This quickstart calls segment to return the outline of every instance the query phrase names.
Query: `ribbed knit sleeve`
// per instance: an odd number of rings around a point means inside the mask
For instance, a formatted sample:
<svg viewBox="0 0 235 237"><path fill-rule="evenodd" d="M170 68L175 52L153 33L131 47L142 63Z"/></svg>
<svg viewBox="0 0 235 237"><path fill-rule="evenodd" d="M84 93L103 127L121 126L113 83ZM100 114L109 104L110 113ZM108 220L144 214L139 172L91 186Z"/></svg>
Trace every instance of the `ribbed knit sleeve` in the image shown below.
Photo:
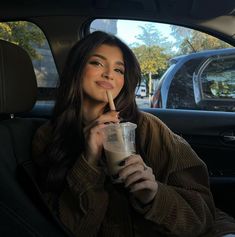
<svg viewBox="0 0 235 237"><path fill-rule="evenodd" d="M63 192L59 196L52 193L43 193L44 197L47 202L49 207L54 214L58 216L62 223L76 236L80 236L93 237L97 235L105 215L108 204L108 195L104 188L104 184L105 174L101 167L94 167L87 162L87 161L82 154L76 161L74 165L67 175L66 180L66 186ZM34 137L32 146L34 163L40 164L40 159L46 146L50 142L51 134L51 129L48 123L39 128Z"/></svg>
<svg viewBox="0 0 235 237"><path fill-rule="evenodd" d="M207 231L214 223L215 209L213 199L209 188L207 168L203 161L199 159L195 152L191 148L189 144L182 138L172 132L158 119L150 114L144 113L143 118L139 126L141 137L141 144L146 164L152 168L158 183L158 191L151 205L144 214L144 218L163 227L162 232L168 235L187 237L199 236ZM141 209L134 204L134 208L141 213Z"/></svg>
<svg viewBox="0 0 235 237"><path fill-rule="evenodd" d="M67 176L67 180L68 186L62 194L59 200L59 215L62 222L77 236L96 236L104 218L107 209L108 203L108 195L106 191L104 191L104 173L99 170L98 168L92 167L90 165L83 156L80 156L74 166Z"/></svg>

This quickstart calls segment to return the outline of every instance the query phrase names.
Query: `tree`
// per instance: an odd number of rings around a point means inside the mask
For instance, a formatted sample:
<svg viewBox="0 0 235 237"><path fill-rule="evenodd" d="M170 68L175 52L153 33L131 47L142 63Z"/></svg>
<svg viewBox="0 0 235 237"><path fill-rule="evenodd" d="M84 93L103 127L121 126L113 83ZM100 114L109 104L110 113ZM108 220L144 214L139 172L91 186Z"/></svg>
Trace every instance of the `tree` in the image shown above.
<svg viewBox="0 0 235 237"><path fill-rule="evenodd" d="M136 36L136 40L137 39L143 43L133 45L132 48L139 62L141 67L142 73L146 81L146 84L149 95L151 94L152 90L152 74L158 75L167 68L167 62L169 58L169 52L172 48L172 43L166 40L168 39L162 35L158 30L154 24L148 23L143 26L139 26L142 32Z"/></svg>
<svg viewBox="0 0 235 237"><path fill-rule="evenodd" d="M150 47L155 45L159 46L164 49L167 53L171 53L172 47L173 46L172 42L168 41L167 37L163 36L162 34L153 23L148 23L143 26L139 26L142 32L136 36L136 39L142 42L142 44L143 44ZM136 44L132 46L136 46L135 47L142 45L140 44Z"/></svg>
<svg viewBox="0 0 235 237"><path fill-rule="evenodd" d="M11 42L20 46L26 50L28 52L32 59L40 59L41 55L37 52L35 48L41 46L46 43L45 42L45 38L41 30L33 24L28 22L22 21L19 21L15 22L10 22L0 23L0 39L2 39Z"/></svg>
<svg viewBox="0 0 235 237"><path fill-rule="evenodd" d="M175 37L176 41L176 45L177 45L179 50L179 54L186 54L190 53L195 52L212 49L227 48L232 46L228 44L227 43L216 38L210 35L194 30L189 29L182 27L172 25L171 28L172 32L171 34Z"/></svg>
<svg viewBox="0 0 235 237"><path fill-rule="evenodd" d="M186 54L187 53L195 52L212 49L227 48L232 46L228 44L227 43L216 38L210 35L196 31L193 31L191 35L190 39L186 39L189 41L187 43L185 38L180 47L182 53ZM192 45L190 46L189 47L189 42Z"/></svg>
<svg viewBox="0 0 235 237"><path fill-rule="evenodd" d="M148 92L151 93L152 91L152 76L153 74L157 75L162 72L161 71L165 70L167 66L167 62L169 58L169 56L163 52L165 50L160 47L155 45L151 46L141 45L141 46L133 48L132 49L136 56L140 64L140 65L142 72L146 79L146 83Z"/></svg>
<svg viewBox="0 0 235 237"><path fill-rule="evenodd" d="M189 39L191 36L193 30L191 29L179 26L172 25L170 26L171 30L171 34L175 39L175 45L178 49L182 43L185 39Z"/></svg>

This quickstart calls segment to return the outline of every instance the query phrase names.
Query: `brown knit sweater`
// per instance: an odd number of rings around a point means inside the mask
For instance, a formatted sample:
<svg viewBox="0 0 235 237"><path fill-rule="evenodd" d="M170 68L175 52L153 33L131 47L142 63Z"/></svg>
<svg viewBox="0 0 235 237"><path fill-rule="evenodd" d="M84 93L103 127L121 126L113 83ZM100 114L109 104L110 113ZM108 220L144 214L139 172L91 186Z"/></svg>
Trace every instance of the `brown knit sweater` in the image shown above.
<svg viewBox="0 0 235 237"><path fill-rule="evenodd" d="M198 157L186 141L179 136L175 134L157 118L150 114L142 112L138 124L137 134L139 141L139 145L138 150L142 151L142 157L147 165L151 167L158 183L158 190L153 202L149 205L144 207L139 203L120 185L113 185L101 167L92 167L83 156L78 157L73 167L69 172L67 176L67 183L66 187L59 197L56 210L54 209L55 195L52 193L44 193L44 196L47 201L52 212L56 212L63 224L77 237L89 237L100 236L104 237L161 236L179 236L183 237L206 236L216 237L228 233L235 233L235 224L234 220L223 213L224 217L215 209L212 196L209 188L207 168L205 164ZM33 154L35 163L38 164L42 153L51 138L51 129L47 123L38 129L33 141Z"/></svg>

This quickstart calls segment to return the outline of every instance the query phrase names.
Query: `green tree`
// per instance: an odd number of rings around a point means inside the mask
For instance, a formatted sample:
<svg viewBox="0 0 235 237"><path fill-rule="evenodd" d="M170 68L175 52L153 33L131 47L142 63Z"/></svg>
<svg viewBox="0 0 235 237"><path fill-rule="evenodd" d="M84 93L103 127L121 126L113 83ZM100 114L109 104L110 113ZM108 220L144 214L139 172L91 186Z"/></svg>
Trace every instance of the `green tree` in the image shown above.
<svg viewBox="0 0 235 237"><path fill-rule="evenodd" d="M6 40L13 43L18 45L25 49L28 52L32 59L40 59L41 55L36 51L35 47L40 47L45 44L45 38L42 32L38 27L31 23L23 21L18 21L16 22L8 22L0 23L0 39Z"/></svg>
<svg viewBox="0 0 235 237"><path fill-rule="evenodd" d="M154 24L148 23L143 26L139 26L142 32L135 37L142 43L137 43L134 45L132 45L132 49L137 57L140 64L143 76L145 79L146 84L149 95L152 93L152 75L158 75L162 73L166 69L169 56L170 52L172 48L172 44L167 38L162 35Z"/></svg>
<svg viewBox="0 0 235 237"><path fill-rule="evenodd" d="M132 45L136 47L141 45L143 44L150 47L155 45L160 47L164 49L167 53L171 53L172 47L173 47L173 43L170 41L169 41L167 37L163 36L161 32L157 29L156 25L152 23L148 23L143 26L139 26L140 30L141 28L141 33L136 36L136 39L142 42L139 44Z"/></svg>
<svg viewBox="0 0 235 237"><path fill-rule="evenodd" d="M175 39L175 44L174 44L178 49L182 43L185 39L189 39L191 36L193 30L192 30L188 28L182 27L180 26L170 25L171 30L171 34Z"/></svg>
<svg viewBox="0 0 235 237"><path fill-rule="evenodd" d="M195 52L212 49L226 48L233 47L227 43L216 38L210 35L196 31L193 31L190 38L188 40L187 38L185 39L184 40L180 46L181 52L184 54Z"/></svg>
<svg viewBox="0 0 235 237"><path fill-rule="evenodd" d="M169 56L163 51L165 50L160 47L155 45L151 46L141 45L141 46L133 48L132 49L136 56L140 64L141 69L145 79L146 79L146 84L148 92L151 93L152 91L152 76L153 74L157 75L161 73L162 71L166 69Z"/></svg>
<svg viewBox="0 0 235 237"><path fill-rule="evenodd" d="M171 26L172 35L175 37L176 41L176 45L177 45L179 50L178 54L185 54L211 49L215 49L232 47L232 46L225 42L220 40L219 39L207 34L194 30L178 26Z"/></svg>

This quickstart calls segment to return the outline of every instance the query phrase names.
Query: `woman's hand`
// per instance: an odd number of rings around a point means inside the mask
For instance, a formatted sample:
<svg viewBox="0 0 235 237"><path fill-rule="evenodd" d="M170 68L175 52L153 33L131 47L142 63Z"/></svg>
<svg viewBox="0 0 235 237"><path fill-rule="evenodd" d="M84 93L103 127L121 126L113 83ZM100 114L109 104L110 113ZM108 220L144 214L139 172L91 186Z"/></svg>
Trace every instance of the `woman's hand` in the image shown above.
<svg viewBox="0 0 235 237"><path fill-rule="evenodd" d="M131 193L133 193L134 197L144 204L147 204L153 200L156 194L158 189L158 185L155 179L155 177L153 173L151 168L146 166L143 160L140 155L132 155L126 159L125 162L123 169L119 172L119 179L123 180L124 182L125 187L129 189Z"/></svg>
<svg viewBox="0 0 235 237"><path fill-rule="evenodd" d="M104 114L103 114L86 126L83 130L85 138L86 143L85 152L85 156L90 164L97 165L99 160L100 159L103 147L103 142L102 129L105 127L105 123L107 123L111 122L115 123L119 122L118 116L118 112L114 111L110 111Z"/></svg>

